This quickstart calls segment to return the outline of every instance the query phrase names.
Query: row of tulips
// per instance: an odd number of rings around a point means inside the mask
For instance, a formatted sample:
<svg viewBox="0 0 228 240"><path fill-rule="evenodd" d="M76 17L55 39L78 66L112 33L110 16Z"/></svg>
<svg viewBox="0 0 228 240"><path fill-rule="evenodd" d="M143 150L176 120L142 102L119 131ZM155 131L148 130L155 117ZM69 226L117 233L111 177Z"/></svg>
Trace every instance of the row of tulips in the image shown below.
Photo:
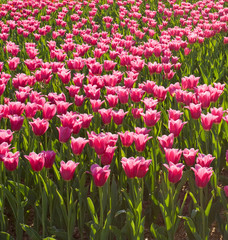
<svg viewBox="0 0 228 240"><path fill-rule="evenodd" d="M0 3L0 39L3 49L0 56L0 239L23 239L27 236L31 239L140 239L149 238L174 240L178 232L182 232L190 239L209 239L213 223L218 234L226 239L228 235L227 213L228 181L227 175L228 157L228 133L227 62L227 2L223 0L215 1L207 0L190 2L176 1L93 0L89 1L60 0L22 1L15 0Z"/></svg>

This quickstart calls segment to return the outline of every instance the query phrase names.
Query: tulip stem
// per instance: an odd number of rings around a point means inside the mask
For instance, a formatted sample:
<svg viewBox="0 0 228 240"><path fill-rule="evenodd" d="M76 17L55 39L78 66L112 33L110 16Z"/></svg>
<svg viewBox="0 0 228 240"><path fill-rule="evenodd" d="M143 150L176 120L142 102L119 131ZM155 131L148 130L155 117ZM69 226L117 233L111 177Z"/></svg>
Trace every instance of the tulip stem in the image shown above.
<svg viewBox="0 0 228 240"><path fill-rule="evenodd" d="M203 240L207 239L205 237L205 222L204 207L204 203L203 192L203 188L198 189L200 190L200 203L201 207L202 221L202 225L203 229L202 234L202 240Z"/></svg>
<svg viewBox="0 0 228 240"><path fill-rule="evenodd" d="M67 237L68 235L67 239L70 240L71 240L70 225L70 203L69 188L69 181L67 181L67 209L68 213L67 220Z"/></svg>
<svg viewBox="0 0 228 240"><path fill-rule="evenodd" d="M99 190L99 194L100 206L100 226L103 227L103 191L102 187L99 187L98 190Z"/></svg>
<svg viewBox="0 0 228 240"><path fill-rule="evenodd" d="M0 193L0 205L1 221L1 230L5 229L5 225L4 210L4 191L2 187L3 185L4 187L3 180L3 174L2 174L4 170L4 165L2 160L0 163L0 186L1 186L0 190L1 188Z"/></svg>

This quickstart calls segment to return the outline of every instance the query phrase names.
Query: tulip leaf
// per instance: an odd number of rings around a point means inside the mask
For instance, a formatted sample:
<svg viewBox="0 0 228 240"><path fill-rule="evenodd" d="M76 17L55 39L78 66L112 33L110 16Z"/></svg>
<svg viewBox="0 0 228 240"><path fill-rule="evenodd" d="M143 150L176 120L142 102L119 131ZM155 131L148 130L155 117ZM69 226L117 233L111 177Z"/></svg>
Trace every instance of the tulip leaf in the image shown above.
<svg viewBox="0 0 228 240"><path fill-rule="evenodd" d="M91 215L92 218L94 223L97 224L98 224L98 219L97 214L96 214L94 205L90 197L88 197L87 200L88 205Z"/></svg>
<svg viewBox="0 0 228 240"><path fill-rule="evenodd" d="M196 228L194 223L192 219L190 217L184 216L178 216L181 218L185 220L191 232L194 236L196 240L201 240L201 238L197 232L196 233Z"/></svg>
<svg viewBox="0 0 228 240"><path fill-rule="evenodd" d="M64 219L66 226L67 224L67 210L63 199L61 195L57 189L56 190L57 195L59 198L60 204L60 208Z"/></svg>

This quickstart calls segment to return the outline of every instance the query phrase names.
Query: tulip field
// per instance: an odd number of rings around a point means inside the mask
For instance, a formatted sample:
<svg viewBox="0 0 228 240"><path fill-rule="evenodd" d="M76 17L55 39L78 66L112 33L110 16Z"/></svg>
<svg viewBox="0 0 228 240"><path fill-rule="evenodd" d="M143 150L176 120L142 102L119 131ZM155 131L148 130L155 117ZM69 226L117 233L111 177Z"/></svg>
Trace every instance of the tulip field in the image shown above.
<svg viewBox="0 0 228 240"><path fill-rule="evenodd" d="M180 240L194 239L199 240L228 239L228 0L92 0L0 0L0 212L0 240L56 240L90 239L95 240Z"/></svg>

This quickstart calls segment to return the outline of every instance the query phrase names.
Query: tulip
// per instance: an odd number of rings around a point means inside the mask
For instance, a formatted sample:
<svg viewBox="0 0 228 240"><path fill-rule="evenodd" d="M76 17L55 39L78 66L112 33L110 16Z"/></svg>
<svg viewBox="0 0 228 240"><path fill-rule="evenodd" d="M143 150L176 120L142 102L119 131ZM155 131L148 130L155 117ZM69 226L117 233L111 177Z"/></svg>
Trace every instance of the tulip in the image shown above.
<svg viewBox="0 0 228 240"><path fill-rule="evenodd" d="M143 152L146 146L146 142L150 139L152 139L152 137L148 137L148 134L144 135L145 134L135 134L134 137L135 143L135 147L137 151L142 152Z"/></svg>
<svg viewBox="0 0 228 240"><path fill-rule="evenodd" d="M115 147L107 146L107 147L104 154L102 155L101 156L101 161L102 165L107 165L111 164L114 154L115 150L117 147Z"/></svg>
<svg viewBox="0 0 228 240"><path fill-rule="evenodd" d="M123 121L124 117L128 112L124 112L124 110L122 109L117 110L119 111L113 111L112 109L112 115L114 123L118 125L121 125Z"/></svg>
<svg viewBox="0 0 228 240"><path fill-rule="evenodd" d="M185 162L187 166L193 166L195 162L195 160L196 154L197 154L199 150L195 150L194 148L189 149L185 148L183 152L183 157L184 155Z"/></svg>
<svg viewBox="0 0 228 240"><path fill-rule="evenodd" d="M71 146L72 150L75 155L80 155L82 152L85 146L85 145L90 141L85 139L85 138L78 137L78 138L71 137Z"/></svg>
<svg viewBox="0 0 228 240"><path fill-rule="evenodd" d="M103 123L106 125L110 123L112 118L112 108L106 109L103 108L97 111L100 113Z"/></svg>
<svg viewBox="0 0 228 240"><path fill-rule="evenodd" d="M152 160L145 160L145 158L143 157L139 157L135 158L133 157L127 158L123 157L121 161L122 165L123 168L128 178L136 178L134 177L142 178L145 176L149 169L149 166Z"/></svg>
<svg viewBox="0 0 228 240"><path fill-rule="evenodd" d="M132 132L127 131L124 133L118 133L118 135L119 135L123 146L126 147L130 147L132 144L134 140L134 133Z"/></svg>
<svg viewBox="0 0 228 240"><path fill-rule="evenodd" d="M7 129L9 130L0 129L0 144L2 144L4 142L8 143L9 145L12 140L13 138L13 132L10 131L12 130Z"/></svg>
<svg viewBox="0 0 228 240"><path fill-rule="evenodd" d="M174 137L178 137L183 127L187 122L181 122L183 121L179 119L175 121L176 120L170 119L168 122L168 126L170 133L173 133L174 135Z"/></svg>
<svg viewBox="0 0 228 240"><path fill-rule="evenodd" d="M19 131L21 128L23 124L24 118L25 117L14 115L13 116L9 116L11 128L13 131Z"/></svg>
<svg viewBox="0 0 228 240"><path fill-rule="evenodd" d="M104 166L103 168L101 167L97 164L93 164L90 169L91 171L92 177L93 175L94 182L97 187L102 187L106 182L110 174L111 170L109 170L109 165Z"/></svg>
<svg viewBox="0 0 228 240"><path fill-rule="evenodd" d="M5 157L3 159L5 167L7 170L12 171L16 170L16 169L18 165L20 153L18 152L14 153L10 152L7 152L5 155Z"/></svg>
<svg viewBox="0 0 228 240"><path fill-rule="evenodd" d="M4 156L5 158L6 153L7 153L11 150L9 149L10 145L6 142L4 142L0 144L0 161L3 161Z"/></svg>
<svg viewBox="0 0 228 240"><path fill-rule="evenodd" d="M196 119L200 118L202 110L201 108L201 104L198 104L190 103L189 106L184 107L187 108L190 110L191 117L194 119Z"/></svg>
<svg viewBox="0 0 228 240"><path fill-rule="evenodd" d="M31 166L34 172L35 171L37 172L42 170L44 166L45 161L44 156L42 153L37 154L34 152L32 152L28 155L23 156L28 160L29 160Z"/></svg>
<svg viewBox="0 0 228 240"><path fill-rule="evenodd" d="M57 129L59 133L59 141L62 143L66 143L69 139L71 135L73 130L68 127L57 127Z"/></svg>
<svg viewBox="0 0 228 240"><path fill-rule="evenodd" d="M208 183L213 173L213 171L211 167L209 168L200 166L199 164L196 164L194 169L193 167L190 168L194 171L195 175L195 180L197 187L204 188Z"/></svg>
<svg viewBox="0 0 228 240"><path fill-rule="evenodd" d="M213 124L215 121L216 119L217 121L218 116L215 116L210 113L205 114L207 115L201 114L201 120L202 126L205 131L210 131L210 128L211 130Z"/></svg>
<svg viewBox="0 0 228 240"><path fill-rule="evenodd" d="M79 164L80 163L76 163L71 160L69 160L69 161L65 163L66 162L62 161L60 163L61 167L60 165L60 173L63 179L67 181L69 181L73 178L75 170L76 170L76 168Z"/></svg>
<svg viewBox="0 0 228 240"><path fill-rule="evenodd" d="M168 163L171 162L175 164L177 164L178 163L180 159L182 154L182 150L172 148L166 149L168 148L164 148L165 152L165 156Z"/></svg>
<svg viewBox="0 0 228 240"><path fill-rule="evenodd" d="M211 162L216 158L211 156L213 155L210 154L206 155L202 154L198 154L198 158L196 159L196 163L203 167L210 167Z"/></svg>
<svg viewBox="0 0 228 240"><path fill-rule="evenodd" d="M169 165L165 164L163 164L168 170L168 178L171 183L177 183L182 178L184 165L181 163L175 164L171 162L169 162Z"/></svg>
<svg viewBox="0 0 228 240"><path fill-rule="evenodd" d="M141 116L143 116L144 121L147 126L151 127L153 126L159 121L160 117L160 112L157 112L157 110L148 109L145 114L143 113L141 113Z"/></svg>
<svg viewBox="0 0 228 240"><path fill-rule="evenodd" d="M48 169L48 168L52 168L53 165L55 160L56 153L53 151L42 151L41 154L43 154L44 160L44 167Z"/></svg>
<svg viewBox="0 0 228 240"><path fill-rule="evenodd" d="M164 151L164 148L172 148L174 140L174 134L172 133L167 136L165 135L161 136L163 137L158 137L158 138L160 145Z"/></svg>
<svg viewBox="0 0 228 240"><path fill-rule="evenodd" d="M138 134L145 134L143 135L150 134L148 133L152 130L151 129L136 127L135 128L135 133Z"/></svg>
<svg viewBox="0 0 228 240"><path fill-rule="evenodd" d="M217 117L214 121L215 124L219 124L221 122L223 115L223 108L221 107L219 108L211 108L210 110L212 115L216 116Z"/></svg>
<svg viewBox="0 0 228 240"><path fill-rule="evenodd" d="M171 109L169 109L168 112L169 116L169 120L172 119L175 121L179 119L180 119L180 118L183 113L182 112Z"/></svg>
<svg viewBox="0 0 228 240"><path fill-rule="evenodd" d="M43 119L42 120L39 118L35 119L33 119L33 122L28 123L30 124L35 135L40 136L44 134L47 130L49 126L49 125L48 121L47 121Z"/></svg>

